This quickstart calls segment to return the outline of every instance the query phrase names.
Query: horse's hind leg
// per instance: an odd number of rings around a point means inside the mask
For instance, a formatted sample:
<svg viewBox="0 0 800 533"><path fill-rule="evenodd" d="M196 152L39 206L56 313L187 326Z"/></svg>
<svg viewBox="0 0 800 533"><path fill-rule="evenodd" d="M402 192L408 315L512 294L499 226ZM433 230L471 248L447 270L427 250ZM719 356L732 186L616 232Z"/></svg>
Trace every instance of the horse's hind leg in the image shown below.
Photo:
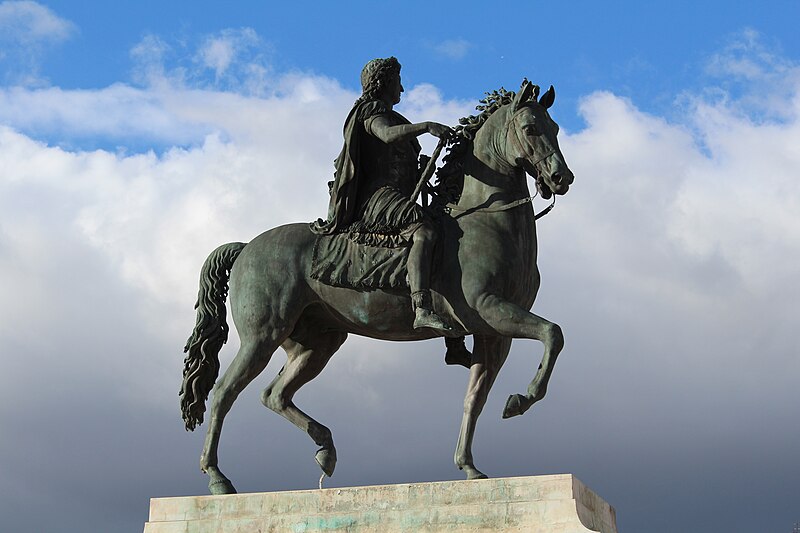
<svg viewBox="0 0 800 533"><path fill-rule="evenodd" d="M515 394L510 396L503 411L503 419L522 414L526 411L536 402L544 398L550 378L557 358L564 345L564 338L560 327L556 324L527 311L516 305L496 297L485 299L480 315L501 335L516 338L527 338L541 341L545 347L540 365L534 379L530 382L525 395Z"/></svg>
<svg viewBox="0 0 800 533"><path fill-rule="evenodd" d="M237 397L248 384L265 368L278 345L278 341L274 339L247 340L243 338L241 346L237 354L221 378L214 387L212 399L208 426L201 461L201 469L210 476L209 489L212 494L228 494L237 492L230 481L223 475L218 466L218 446L224 419Z"/></svg>
<svg viewBox="0 0 800 533"><path fill-rule="evenodd" d="M484 406L491 388L508 354L511 343L511 338L475 336L473 354L469 382L464 402L464 412L458 442L455 453L454 460L457 467L465 472L468 479L477 479L487 477L475 467L472 454L472 444L477 420Z"/></svg>
<svg viewBox="0 0 800 533"><path fill-rule="evenodd" d="M329 332L320 334L305 334L300 338L293 336L286 340L282 345L288 356L287 362L274 380L262 393L262 404L285 418L310 436L320 448L316 453L315 459L326 476L332 476L336 463L336 452L330 430L296 407L292 400L295 393L304 385L319 375L330 359L346 339L347 334L343 332Z"/></svg>

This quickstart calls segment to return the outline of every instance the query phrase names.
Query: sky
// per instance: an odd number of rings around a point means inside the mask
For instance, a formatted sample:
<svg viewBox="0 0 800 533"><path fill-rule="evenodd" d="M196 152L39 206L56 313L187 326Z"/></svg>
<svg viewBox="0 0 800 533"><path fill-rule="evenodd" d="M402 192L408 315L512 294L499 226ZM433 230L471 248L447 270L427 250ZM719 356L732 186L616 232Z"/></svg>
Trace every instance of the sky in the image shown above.
<svg viewBox="0 0 800 533"><path fill-rule="evenodd" d="M396 55L402 64L405 93L398 110L413 121L434 120L455 126L488 90L517 88L524 77L558 92L551 114L561 124L560 146L576 178L571 190L537 226L542 286L533 311L562 325L566 340L545 399L520 418L500 420L507 394L522 392L538 366L541 344L516 340L477 426L475 465L493 477L571 472L616 508L620 532L789 532L800 519L800 426L798 422L800 261L800 5L795 1L735 2L380 2L98 2L0 2L0 408L0 515L8 532L141 532L151 497L205 494L207 479L197 468L205 428L184 432L178 401L185 340L192 330L199 269L209 252L224 242L247 241L275 225L315 219L327 213L327 188L345 117L359 92L359 71L370 58ZM443 365L443 342L389 343L351 336L321 375L297 394L297 405L332 429L340 461L328 487L461 479L452 461L468 372ZM219 464L241 492L315 488L319 475L311 439L259 404L258 397L285 360L280 350L227 416ZM226 366L239 346L234 330L220 357Z"/></svg>

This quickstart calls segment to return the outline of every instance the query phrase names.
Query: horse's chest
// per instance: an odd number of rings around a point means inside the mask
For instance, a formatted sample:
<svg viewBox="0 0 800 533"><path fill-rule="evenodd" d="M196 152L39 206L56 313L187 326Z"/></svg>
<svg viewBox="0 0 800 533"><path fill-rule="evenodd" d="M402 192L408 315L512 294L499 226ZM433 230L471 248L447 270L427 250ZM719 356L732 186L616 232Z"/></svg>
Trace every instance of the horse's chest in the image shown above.
<svg viewBox="0 0 800 533"><path fill-rule="evenodd" d="M520 299L525 300L530 292L535 290L536 262L536 245L535 234L531 228L518 224L500 223L490 220L466 228L460 256L464 274L476 282L474 286L514 300Z"/></svg>

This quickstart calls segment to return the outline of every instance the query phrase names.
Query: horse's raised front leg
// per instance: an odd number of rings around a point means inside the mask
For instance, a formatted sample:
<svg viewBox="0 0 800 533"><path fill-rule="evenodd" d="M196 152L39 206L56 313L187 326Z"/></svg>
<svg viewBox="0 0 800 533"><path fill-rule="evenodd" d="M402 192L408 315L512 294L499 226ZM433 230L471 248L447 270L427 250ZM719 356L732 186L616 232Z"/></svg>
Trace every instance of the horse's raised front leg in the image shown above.
<svg viewBox="0 0 800 533"><path fill-rule="evenodd" d="M326 476L332 476L336 465L336 452L330 430L296 407L292 400L295 393L304 385L319 375L330 359L346 339L347 334L343 332L329 332L322 334L304 333L300 339L294 334L281 345L288 355L287 362L274 380L262 393L261 401L264 405L285 418L310 436L320 448L314 457Z"/></svg>
<svg viewBox="0 0 800 533"><path fill-rule="evenodd" d="M223 475L218 466L218 448L224 419L238 396L251 381L264 370L274 352L277 348L279 342L264 339L249 341L242 339L242 344L237 354L220 380L214 385L210 411L209 422L200 463L201 470L209 475L209 489L212 494L230 494L237 492L229 479Z"/></svg>
<svg viewBox="0 0 800 533"><path fill-rule="evenodd" d="M511 338L475 336L473 354L469 380L464 402L464 410L459 437L455 453L454 460L457 467L465 472L468 479L478 479L488 477L473 466L472 445L477 420L484 406L491 388L508 354L511 343Z"/></svg>
<svg viewBox="0 0 800 533"><path fill-rule="evenodd" d="M564 338L560 327L556 324L534 314L512 303L497 297L485 297L482 302L480 313L484 320L491 325L498 334L514 338L525 338L539 340L544 344L544 352L537 372L527 389L527 395L514 394L509 397L503 412L503 418L508 418L525 413L535 402L544 398L547 388L556 360L564 345Z"/></svg>

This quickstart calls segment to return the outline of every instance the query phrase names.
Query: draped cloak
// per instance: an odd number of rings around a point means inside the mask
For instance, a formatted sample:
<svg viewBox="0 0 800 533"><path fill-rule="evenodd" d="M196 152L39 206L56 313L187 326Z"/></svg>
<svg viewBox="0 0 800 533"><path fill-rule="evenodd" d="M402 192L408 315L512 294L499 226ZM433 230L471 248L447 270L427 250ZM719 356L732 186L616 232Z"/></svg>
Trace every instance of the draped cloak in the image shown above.
<svg viewBox="0 0 800 533"><path fill-rule="evenodd" d="M359 219L364 202L359 193L367 187L368 180L380 180L381 176L369 176L368 169L375 166L366 164L362 160L368 142L366 136L370 135L365 129L365 122L372 117L382 114L390 114L392 121L401 124L409 124L408 120L392 110L381 100L369 100L356 104L350 111L344 125L344 145L335 162L335 171L327 220L319 219L311 224L311 229L315 234L328 235L343 232ZM405 222L421 218L421 207L407 199L401 207L405 214L400 217ZM414 139L411 144L415 154L419 153L419 143ZM369 154L368 156L377 157L377 154ZM394 196L399 197L398 193L394 190ZM416 165L416 154L413 163Z"/></svg>

